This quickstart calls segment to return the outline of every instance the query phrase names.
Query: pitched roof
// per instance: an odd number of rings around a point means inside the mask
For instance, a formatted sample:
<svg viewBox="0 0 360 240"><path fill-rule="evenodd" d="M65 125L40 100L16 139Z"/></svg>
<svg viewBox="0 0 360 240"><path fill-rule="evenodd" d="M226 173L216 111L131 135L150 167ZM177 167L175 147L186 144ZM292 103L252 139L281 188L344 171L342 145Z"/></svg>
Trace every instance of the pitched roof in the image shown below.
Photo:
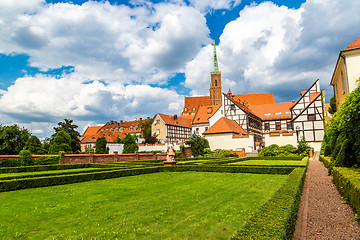
<svg viewBox="0 0 360 240"><path fill-rule="evenodd" d="M193 119L193 124L200 124L209 123L208 117L209 118L214 115L217 110L222 106L220 105L213 105L211 106L200 106L197 111Z"/></svg>
<svg viewBox="0 0 360 240"><path fill-rule="evenodd" d="M185 97L184 105L184 109L186 107L190 112L194 106L197 107L201 106L205 106L210 105L210 97L208 96L199 96L195 97Z"/></svg>
<svg viewBox="0 0 360 240"><path fill-rule="evenodd" d="M360 48L360 35L359 37L344 49L341 51L346 51L354 49Z"/></svg>
<svg viewBox="0 0 360 240"><path fill-rule="evenodd" d="M246 101L250 106L259 105L276 103L272 93L260 93L258 94L247 94L233 95L233 98L237 101L241 102Z"/></svg>
<svg viewBox="0 0 360 240"><path fill-rule="evenodd" d="M263 120L267 120L286 119L291 119L291 114L290 107L294 106L295 101L291 102L286 102L280 103L266 104L262 105L250 106L250 108L253 112L253 113L259 117Z"/></svg>
<svg viewBox="0 0 360 240"><path fill-rule="evenodd" d="M88 126L84 133L83 132L83 136L88 135L93 135L97 133L97 131L103 126Z"/></svg>
<svg viewBox="0 0 360 240"><path fill-rule="evenodd" d="M221 117L216 123L203 133L203 134L207 134L226 133L234 133L243 135L247 135L247 134L240 126L240 125L233 120L228 119L224 117Z"/></svg>
<svg viewBox="0 0 360 240"><path fill-rule="evenodd" d="M159 115L162 119L166 125L171 125L185 127L191 128L191 123L193 119L194 116L193 115L183 116L179 116L175 115L173 116L165 114L163 114L159 113Z"/></svg>

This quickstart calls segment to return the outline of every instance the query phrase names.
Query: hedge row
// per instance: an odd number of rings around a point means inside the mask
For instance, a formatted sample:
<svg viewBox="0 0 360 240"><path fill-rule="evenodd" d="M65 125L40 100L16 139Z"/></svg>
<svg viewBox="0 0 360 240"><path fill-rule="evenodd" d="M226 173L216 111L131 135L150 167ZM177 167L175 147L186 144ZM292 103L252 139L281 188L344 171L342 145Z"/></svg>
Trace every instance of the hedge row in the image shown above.
<svg viewBox="0 0 360 240"><path fill-rule="evenodd" d="M117 167L113 168L100 168L94 169L82 170L79 169L85 169L83 168L76 168L80 170L74 171L61 170L61 172L48 172L44 173L40 172L36 172L32 174L21 175L1 176L0 174L0 180L20 179L27 178L34 178L41 177L54 176L63 175L76 174L83 173L98 172L102 172L106 171L119 169L123 170L125 169L129 169L129 168L121 167Z"/></svg>
<svg viewBox="0 0 360 240"><path fill-rule="evenodd" d="M52 170L63 170L67 169L84 168L102 168L119 167L114 165L106 164L92 164L86 163L88 164L78 164L58 165L48 165L32 166L14 167L0 168L0 174L5 173L9 173L28 172L49 171Z"/></svg>
<svg viewBox="0 0 360 240"><path fill-rule="evenodd" d="M259 166L229 166L207 165L183 165L181 166L164 167L164 171L178 172L187 171L211 172L219 172L242 173L265 174L277 174L286 175L292 172L294 168L295 167L273 167L271 168Z"/></svg>
<svg viewBox="0 0 360 240"><path fill-rule="evenodd" d="M321 155L320 155L319 159L324 165L328 170L329 175L330 175L333 167L333 163L332 162L331 157L325 157Z"/></svg>
<svg viewBox="0 0 360 240"><path fill-rule="evenodd" d="M292 237L296 222L298 209L306 173L306 168L295 168L285 181L269 200L258 209L255 213L246 223L243 228L232 237L232 239L292 239Z"/></svg>
<svg viewBox="0 0 360 240"><path fill-rule="evenodd" d="M18 158L7 159L3 159L0 163L0 167L18 167L28 165L26 166L41 165L60 164L60 157L58 156L43 156L45 157L31 158L29 157L25 162L23 161L25 160L20 157Z"/></svg>
<svg viewBox="0 0 360 240"><path fill-rule="evenodd" d="M0 181L0 192L10 191L29 188L45 187L50 186L67 184L74 183L96 180L115 178L143 174L160 172L163 167L151 167L147 168L138 168L122 170L112 170L104 172L100 172L86 173L56 176L41 177L33 178L19 179Z"/></svg>
<svg viewBox="0 0 360 240"><path fill-rule="evenodd" d="M336 185L341 194L354 209L360 214L360 169L347 168L341 167L334 167L332 171L333 179L334 184Z"/></svg>

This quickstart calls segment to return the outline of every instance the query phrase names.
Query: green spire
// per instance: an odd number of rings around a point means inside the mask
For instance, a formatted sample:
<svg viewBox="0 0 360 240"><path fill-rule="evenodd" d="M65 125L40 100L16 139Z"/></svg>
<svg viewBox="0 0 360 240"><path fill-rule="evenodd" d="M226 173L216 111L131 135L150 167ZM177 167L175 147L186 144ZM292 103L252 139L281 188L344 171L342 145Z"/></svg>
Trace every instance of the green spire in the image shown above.
<svg viewBox="0 0 360 240"><path fill-rule="evenodd" d="M214 38L214 43L213 58L213 72L220 72L219 70L217 58L216 49L215 40L215 36Z"/></svg>

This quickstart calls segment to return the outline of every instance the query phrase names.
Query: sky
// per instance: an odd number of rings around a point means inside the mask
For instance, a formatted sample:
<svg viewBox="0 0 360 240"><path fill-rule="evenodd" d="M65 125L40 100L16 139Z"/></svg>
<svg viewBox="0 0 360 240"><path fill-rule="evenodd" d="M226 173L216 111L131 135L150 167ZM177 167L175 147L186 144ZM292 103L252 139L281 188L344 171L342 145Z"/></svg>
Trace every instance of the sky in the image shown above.
<svg viewBox="0 0 360 240"><path fill-rule="evenodd" d="M51 136L54 132L53 127L65 118L71 119L79 126L78 131L82 134L87 126L101 125L112 120L116 121L152 117L158 112L168 114L181 114L185 96L195 96L208 95L212 64L213 38L215 38L219 67L222 73L222 91L226 93L230 87L233 94L259 93L273 93L276 102L298 100L301 90L309 87L316 79L320 79L321 88L325 89L326 101L334 94L329 84L340 51L360 36L360 1L323 0L261 1L229 0L171 0L159 1L135 0L125 1L47 0L0 0L0 125L15 124L25 127L41 139Z"/></svg>

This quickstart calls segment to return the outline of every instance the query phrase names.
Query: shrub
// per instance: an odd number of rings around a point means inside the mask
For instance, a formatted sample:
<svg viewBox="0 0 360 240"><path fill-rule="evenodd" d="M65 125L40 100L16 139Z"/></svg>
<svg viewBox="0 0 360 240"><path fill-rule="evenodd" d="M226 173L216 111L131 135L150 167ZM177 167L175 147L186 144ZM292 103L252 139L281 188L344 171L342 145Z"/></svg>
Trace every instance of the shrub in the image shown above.
<svg viewBox="0 0 360 240"><path fill-rule="evenodd" d="M28 140L25 145L24 150L28 150L33 154L43 154L43 146L41 142L36 136L32 135Z"/></svg>
<svg viewBox="0 0 360 240"><path fill-rule="evenodd" d="M51 146L50 145L49 154L57 154L61 151L65 152L66 153L72 153L71 146L71 138L69 134L62 130L57 133Z"/></svg>
<svg viewBox="0 0 360 240"><path fill-rule="evenodd" d="M131 134L127 134L125 138L123 139L124 145L123 152L121 153L133 153L137 151L138 149L138 147L136 143L134 138L133 138Z"/></svg>
<svg viewBox="0 0 360 240"><path fill-rule="evenodd" d="M107 142L105 137L104 136L102 137L97 138L95 146L95 154L108 154L109 152L109 148L106 147Z"/></svg>
<svg viewBox="0 0 360 240"><path fill-rule="evenodd" d="M192 154L196 157L200 155L204 155L204 149L209 148L210 148L208 141L208 140L205 139L198 136L190 140L189 140L185 142L186 144L191 146Z"/></svg>
<svg viewBox="0 0 360 240"><path fill-rule="evenodd" d="M258 150L259 156L260 157L264 157L279 156L283 157L290 156L296 157L301 155L296 153L298 153L298 149L290 144L288 144L284 146L279 147L277 144L273 144L268 147Z"/></svg>
<svg viewBox="0 0 360 240"><path fill-rule="evenodd" d="M304 136L299 142L298 144L298 148L297 153L300 155L306 157L304 156L309 156L309 151L314 149L310 147L305 140Z"/></svg>
<svg viewBox="0 0 360 240"><path fill-rule="evenodd" d="M21 165L19 166L28 166L32 165L31 152L28 150L24 150L20 151L20 157L18 158L18 162L19 161Z"/></svg>
<svg viewBox="0 0 360 240"><path fill-rule="evenodd" d="M336 157L335 162L335 167L343 166L345 167L349 167L353 166L354 162L351 160L353 159L351 155L350 143L348 139L346 139L341 145L340 150Z"/></svg>

